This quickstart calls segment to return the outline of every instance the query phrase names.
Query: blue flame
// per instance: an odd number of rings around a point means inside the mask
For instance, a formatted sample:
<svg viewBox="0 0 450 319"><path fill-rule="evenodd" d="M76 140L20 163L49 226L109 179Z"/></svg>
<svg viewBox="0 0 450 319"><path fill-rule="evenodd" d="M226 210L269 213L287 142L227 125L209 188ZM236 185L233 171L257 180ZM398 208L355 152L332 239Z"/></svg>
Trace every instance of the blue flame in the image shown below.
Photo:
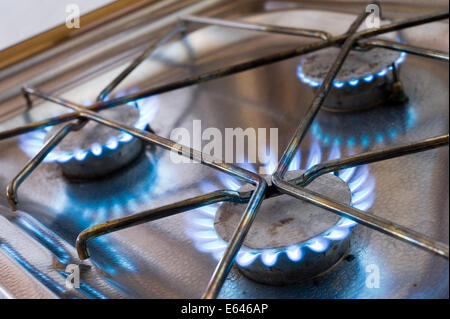
<svg viewBox="0 0 450 319"><path fill-rule="evenodd" d="M279 254L280 252L274 249L266 249L268 250L263 250L261 254L261 259L262 261L266 266L271 267L275 265Z"/></svg>
<svg viewBox="0 0 450 319"><path fill-rule="evenodd" d="M355 87L353 86L357 86L359 83L359 79L350 79L348 82L349 85Z"/></svg>
<svg viewBox="0 0 450 319"><path fill-rule="evenodd" d="M319 253L321 253L327 250L328 246L329 247L330 242L328 239L327 241L325 237L315 237L315 238L311 240L306 243L306 247L310 248L313 251Z"/></svg>
<svg viewBox="0 0 450 319"><path fill-rule="evenodd" d="M314 142L311 146L309 155L307 163L305 168L308 169L320 163L322 158L322 152L320 147L318 143Z"/></svg>
<svg viewBox="0 0 450 319"><path fill-rule="evenodd" d="M219 173L218 178L227 189L237 189L241 187L242 185L236 179L232 179L228 177L225 173Z"/></svg>
<svg viewBox="0 0 450 319"><path fill-rule="evenodd" d="M274 173L277 168L278 164L278 160L271 151L272 150L267 149L266 152L266 154L271 154L271 155L267 161L262 163L262 167L260 167L259 172L260 174L271 175ZM295 162L296 160L294 159L293 161ZM298 153L296 156L297 157Z"/></svg>
<svg viewBox="0 0 450 319"><path fill-rule="evenodd" d="M328 159L329 161L341 158L341 156L340 145L339 140L335 140L335 141L332 146Z"/></svg>
<svg viewBox="0 0 450 319"><path fill-rule="evenodd" d="M378 71L373 74L371 73L366 74L360 78L352 78L346 82L335 79L333 82L333 86L337 89L344 88L346 86L355 87L362 82L370 83L377 77L382 77L387 76L388 72L392 70L392 66L389 66ZM319 87L323 82L307 77L304 73L302 69L305 59L302 59L300 63L297 68L297 75L300 80L304 83L312 87ZM401 52L399 56L395 62L394 62L397 67L404 62L406 58L407 54L405 52Z"/></svg>
<svg viewBox="0 0 450 319"><path fill-rule="evenodd" d="M103 146L98 143L94 143L87 149L76 148L71 151L54 150L45 157L44 162L52 162L65 163L72 160L83 161L89 156L99 157L106 151L112 151L118 148L121 143L127 143L134 139L132 135L123 132L116 136L111 136ZM139 111L139 115L138 119L133 126L138 129L144 130L149 123L154 119L159 108L158 96L155 96L127 103L127 104L133 107L137 107ZM20 136L19 139L19 145L23 152L27 154L29 157L33 157L41 150L44 145L47 133L53 128L51 126L43 129L31 132ZM115 96L116 98L128 92L122 91ZM84 105L92 105L91 101L85 101Z"/></svg>
<svg viewBox="0 0 450 319"><path fill-rule="evenodd" d="M295 168L300 166L301 164L301 160L302 160L301 156L301 152L298 150L295 155L290 164L289 165L288 170L295 170Z"/></svg>
<svg viewBox="0 0 450 319"><path fill-rule="evenodd" d="M244 267L251 265L259 256L259 254L258 253L254 253L244 250L246 249L241 249L238 254L236 258L238 264Z"/></svg>
<svg viewBox="0 0 450 319"><path fill-rule="evenodd" d="M369 74L363 77L363 79L364 81L369 83L370 82L374 79L374 75L370 74Z"/></svg>
<svg viewBox="0 0 450 319"><path fill-rule="evenodd" d="M259 250L242 247L236 256L236 262L242 267L248 267L259 258L264 265L271 267L275 265L280 255L285 254L291 262L300 262L303 258L305 249L318 253L326 251L330 247L331 242L343 240L350 235L352 228L358 223L346 218L341 218L335 225L323 233L305 242L282 248ZM187 225L186 230L187 235L193 240L195 246L200 252L209 253L216 259L220 259L228 245L217 233L214 227L215 216L221 204L215 204L197 209L194 214L186 218ZM375 179L370 174L369 167L366 165L355 168L350 168L338 172L337 176L346 182L352 194L351 206L367 211L373 204L375 200ZM323 156L322 150L317 142L313 140L306 161L305 168L320 163ZM330 161L341 157L341 144L339 140L335 140L331 147L327 157ZM219 178L223 184L222 186L234 190L239 189L240 185L235 182L233 178L227 175L221 174ZM289 170L301 170L302 155L299 150L289 167ZM200 186L202 190L206 192L216 190L221 187L210 182L203 182Z"/></svg>
<svg viewBox="0 0 450 319"><path fill-rule="evenodd" d="M302 248L300 246L296 245L293 245L286 248L285 251L287 255L290 260L296 262L301 260L303 256Z"/></svg>

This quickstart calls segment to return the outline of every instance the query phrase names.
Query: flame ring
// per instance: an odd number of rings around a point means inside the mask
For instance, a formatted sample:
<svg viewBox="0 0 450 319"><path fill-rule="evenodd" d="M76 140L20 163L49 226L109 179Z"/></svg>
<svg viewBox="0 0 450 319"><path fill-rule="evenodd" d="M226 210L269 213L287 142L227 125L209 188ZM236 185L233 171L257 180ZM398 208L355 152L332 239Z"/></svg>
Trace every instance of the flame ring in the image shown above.
<svg viewBox="0 0 450 319"><path fill-rule="evenodd" d="M286 247L273 249L258 250L242 247L238 253L236 261L240 267L248 267L259 258L266 267L271 267L275 265L280 254L284 254L293 262L300 262L304 254L304 250L307 249L317 253L321 253L327 250L332 241L341 241L348 237L357 223L346 218L341 218L334 226L322 233L304 242ZM215 204L195 210L197 214L186 219L187 223L186 233L194 242L195 247L202 252L210 253L215 259L219 260L222 256L228 244L217 233L214 228L215 215L221 204ZM375 191L375 178L371 176L367 165L351 168L340 171L337 175L340 178L349 186L352 195L351 206L365 211L371 207L375 200L374 189ZM322 153L317 143L313 143L305 169L307 169L321 162ZM340 158L339 144L335 143L332 148L328 160ZM231 180L226 180L222 179L224 185L231 189L237 189L241 186ZM299 169L294 163L300 162L301 155L299 151L291 164L290 170ZM210 184L206 184L202 187L204 191L210 191L213 186ZM268 165L273 166L273 162Z"/></svg>
<svg viewBox="0 0 450 319"><path fill-rule="evenodd" d="M127 133L122 132L117 136L113 136L109 138L105 145L101 145L98 143L93 143L89 149L77 149L69 152L55 149L45 157L44 162L52 162L65 163L73 159L79 161L83 161L89 156L99 157L106 150L112 151L118 148L121 143L129 143L134 137ZM147 98L127 103L127 105L139 108L139 119L134 123L133 127L143 130L154 118L159 108L159 103L158 99L156 96ZM34 157L42 148L44 146L47 133L54 127L50 126L43 129L30 132L19 137L19 144L22 151L30 157ZM115 97L120 97L128 92L124 92L118 93ZM84 105L90 105L92 101L87 101ZM127 93L132 93L131 91Z"/></svg>

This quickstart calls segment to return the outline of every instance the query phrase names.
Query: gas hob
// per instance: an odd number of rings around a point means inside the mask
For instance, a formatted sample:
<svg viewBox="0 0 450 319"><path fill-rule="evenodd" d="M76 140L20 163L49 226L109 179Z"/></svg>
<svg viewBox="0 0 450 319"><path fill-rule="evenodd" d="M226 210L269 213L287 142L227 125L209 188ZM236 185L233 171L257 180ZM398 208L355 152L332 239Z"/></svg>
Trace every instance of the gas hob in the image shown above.
<svg viewBox="0 0 450 319"><path fill-rule="evenodd" d="M120 36L120 50L92 44L83 48L70 58L61 56L54 66L37 74L39 64L20 71L24 81L7 69L1 71L0 115L0 188L6 190L0 198L0 295L22 298L196 298L201 297L242 298L448 298L448 129L448 39L448 8L382 4L383 17L380 29L414 20L414 28L399 27L389 33L363 36L368 29L359 17L366 5L335 2L320 6L312 2L246 1L238 6L221 1L187 1L169 13L152 4L138 14L155 18L100 41L114 46L113 40ZM80 287L66 287L71 265L80 269ZM116 52L97 65L82 67L83 61L94 61L107 50ZM40 123L50 118L59 119L45 125Z"/></svg>

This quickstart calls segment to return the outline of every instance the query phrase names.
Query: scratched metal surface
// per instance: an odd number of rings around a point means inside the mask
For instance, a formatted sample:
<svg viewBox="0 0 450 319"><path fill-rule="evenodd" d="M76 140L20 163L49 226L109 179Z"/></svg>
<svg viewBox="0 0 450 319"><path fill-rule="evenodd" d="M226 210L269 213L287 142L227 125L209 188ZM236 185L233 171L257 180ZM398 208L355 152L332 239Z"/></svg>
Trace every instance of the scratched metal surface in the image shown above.
<svg viewBox="0 0 450 319"><path fill-rule="evenodd" d="M122 172L108 178L87 183L72 183L63 178L55 163L41 165L23 185L19 192L21 215L33 221L33 226L1 208L0 213L0 268L16 269L0 274L0 287L15 297L193 298L200 297L213 271L216 261L208 254L197 251L191 239L185 232L186 222L196 211L124 230L89 242L93 256L83 269L85 289L80 291L66 290L61 270L70 262L78 262L73 247L77 235L84 229L97 223L161 205L202 193L201 185L207 180L222 188L215 170L196 164L173 164L165 151L148 148L143 156ZM253 283L233 269L220 294L220 298L431 298L448 297L448 261L360 226L352 234L350 254L333 272L312 282L286 287L271 287ZM150 124L159 135L168 136L174 127L192 128L193 119L201 119L203 127L217 127L223 131L227 127L277 127L279 131L279 153L283 150L313 97L313 92L296 77L296 70L300 58L286 61L189 88L158 96L159 110ZM321 111L316 121L328 135L346 140L353 138L356 142L351 151L343 144L342 153L372 150L448 133L448 68L446 64L409 56L401 69L405 89L411 100L407 105L340 116ZM370 172L376 179L376 200L370 211L448 243L449 224L448 147L370 165ZM276 35L261 36L253 33L208 27L194 32L185 39L160 50L156 58L147 60L122 86L123 90L150 85L149 78L153 84L237 61L311 41ZM327 24L318 22L328 18L336 24L328 26L330 33L342 33L352 20L352 15L296 10L252 16L249 21L322 28ZM0 189L5 189L8 183L27 161L27 156L18 148L19 138L0 141ZM88 80L62 95L79 103L93 97L126 63ZM0 124L1 130L53 114L58 108L47 103L43 103L28 114ZM375 264L380 268L380 288L371 290L366 285L366 265ZM312 140L319 140L323 154L329 153L330 145L311 133L302 145L302 151L307 154ZM20 273L17 269L22 269L23 282L29 283L34 289L19 289L14 281ZM369 136L372 142L364 146L357 142L364 136ZM435 28L448 33L448 24L444 23ZM421 42L410 31L403 37ZM6 198L0 195L0 205L7 206ZM437 36L434 43L442 44Z"/></svg>

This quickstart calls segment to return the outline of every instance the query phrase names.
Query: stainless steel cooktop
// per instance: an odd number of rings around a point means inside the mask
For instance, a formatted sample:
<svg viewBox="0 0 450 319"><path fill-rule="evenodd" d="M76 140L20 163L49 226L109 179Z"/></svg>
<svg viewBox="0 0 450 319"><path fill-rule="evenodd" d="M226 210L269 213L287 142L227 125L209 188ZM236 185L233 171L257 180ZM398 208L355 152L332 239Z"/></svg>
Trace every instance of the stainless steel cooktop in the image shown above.
<svg viewBox="0 0 450 319"><path fill-rule="evenodd" d="M167 151L148 145L142 154L129 165L114 174L88 181L72 181L63 176L58 163L49 160L38 167L21 186L18 194L20 211L11 212L5 195L0 196L0 289L0 296L66 298L197 298L201 296L215 268L214 246L206 249L195 236L195 226L205 211L199 209L125 229L90 241L91 259L79 261L74 245L79 232L94 225L220 189L237 189L245 184L202 164L173 164ZM278 155L282 154L314 97L314 88L301 80L297 71L303 57L295 57L290 59L215 80L151 97L140 101L151 105L150 127L158 135L168 138L174 128L185 128L192 132L194 120L201 120L203 128L214 127L224 132L226 128L278 128ZM347 256L330 272L316 279L283 287L259 284L248 279L233 266L218 298L448 298L448 260L358 224L353 231ZM407 54L400 68L400 77L409 102L354 112L339 113L320 110L301 146L302 157L296 169L304 169L332 157L333 151L345 156L409 143L448 133L448 63ZM371 199L366 210L427 235L448 245L449 223L448 148L444 147L367 165L353 174L368 174L367 192ZM211 26L203 26L160 47L122 82L111 96L119 96L188 76L317 41L313 39L277 34L268 34ZM269 1L248 1L239 5L212 1L199 1L191 7L187 5L172 15L196 14L297 28L321 29L335 36L345 33L361 8L360 4L348 3L344 5ZM107 55L103 66L91 73L79 70L78 80L73 69L59 75L57 67L12 85L18 76L1 78L5 88L0 110L26 104L15 89L24 83L33 83L53 72L60 81L45 81L36 85L76 103L90 104L106 85L127 66L138 51L128 45L114 61ZM39 131L0 141L0 189L4 190L42 143L43 132ZM448 51L448 20L402 30L387 36L401 38L405 43ZM36 107L0 123L1 131L67 112L56 104L36 100ZM385 6L384 15L392 21L437 10L401 4ZM65 284L67 264L82 264L81 289L66 289ZM150 37L157 32L162 19L129 30L129 36ZM366 284L372 264L379 268L380 282L378 289ZM97 48L79 54L94 55ZM68 61L61 61L60 68L66 68Z"/></svg>

